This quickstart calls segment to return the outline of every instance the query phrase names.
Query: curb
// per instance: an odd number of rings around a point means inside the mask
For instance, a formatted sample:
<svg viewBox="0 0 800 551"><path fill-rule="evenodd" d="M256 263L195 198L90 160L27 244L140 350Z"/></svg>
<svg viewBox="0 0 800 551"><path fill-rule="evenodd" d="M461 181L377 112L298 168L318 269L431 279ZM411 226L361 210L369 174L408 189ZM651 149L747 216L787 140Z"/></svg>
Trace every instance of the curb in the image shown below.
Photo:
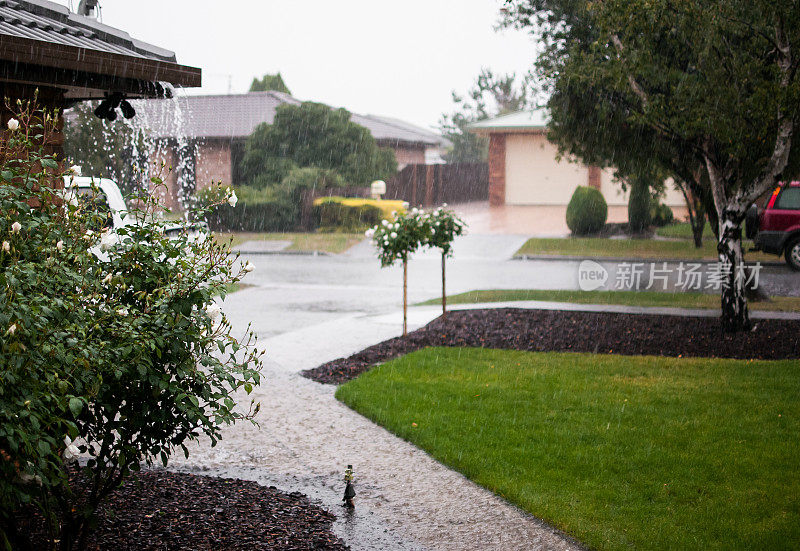
<svg viewBox="0 0 800 551"><path fill-rule="evenodd" d="M525 260L577 261L591 260L597 262L617 262L640 263L655 263L659 262L676 263L689 262L703 264L715 264L718 260L704 259L666 258L641 258L619 257L595 257L564 255L531 255L524 254L512 256L511 260ZM760 262L760 266L776 267L785 266L783 262L766 261L768 262ZM746 262L746 264L755 264L752 262Z"/></svg>
<svg viewBox="0 0 800 551"><path fill-rule="evenodd" d="M249 255L275 255L298 256L332 256L335 254L322 251L296 251L292 250L286 251L271 251L243 250L237 249L231 251L232 254Z"/></svg>

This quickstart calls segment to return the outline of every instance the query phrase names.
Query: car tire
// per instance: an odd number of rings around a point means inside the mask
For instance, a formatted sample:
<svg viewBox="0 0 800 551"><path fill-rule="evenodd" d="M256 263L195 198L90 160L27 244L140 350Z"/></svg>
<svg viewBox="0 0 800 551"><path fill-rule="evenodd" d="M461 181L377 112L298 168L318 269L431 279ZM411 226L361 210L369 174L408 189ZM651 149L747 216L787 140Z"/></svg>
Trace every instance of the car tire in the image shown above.
<svg viewBox="0 0 800 551"><path fill-rule="evenodd" d="M787 263L790 268L796 271L800 271L800 236L795 236L789 240L784 253L786 263Z"/></svg>
<svg viewBox="0 0 800 551"><path fill-rule="evenodd" d="M753 240L756 236L759 230L759 219L757 206L754 204L747 210L745 218L745 234L748 239Z"/></svg>

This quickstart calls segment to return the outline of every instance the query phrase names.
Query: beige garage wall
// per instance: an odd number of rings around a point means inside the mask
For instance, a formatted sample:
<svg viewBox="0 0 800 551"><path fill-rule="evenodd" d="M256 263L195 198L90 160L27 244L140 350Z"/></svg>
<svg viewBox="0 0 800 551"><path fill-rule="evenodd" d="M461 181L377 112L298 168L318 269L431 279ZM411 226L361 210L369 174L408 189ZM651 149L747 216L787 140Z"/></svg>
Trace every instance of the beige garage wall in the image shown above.
<svg viewBox="0 0 800 551"><path fill-rule="evenodd" d="M577 186L587 184L588 170L585 166L565 160L556 162L557 149L540 134L508 134L506 138L506 205L566 205Z"/></svg>
<svg viewBox="0 0 800 551"><path fill-rule="evenodd" d="M566 160L556 161L557 148L547 140L543 134L506 134L506 205L567 205L576 187L588 184L588 168L581 164ZM613 181L613 169L604 169L601 174L600 188L609 206L627 207L628 193L622 191L621 186ZM671 180L666 183L666 192L663 202L671 207L677 207L676 214L685 208L685 201L680 191L675 190Z"/></svg>
<svg viewBox="0 0 800 551"><path fill-rule="evenodd" d="M603 171L601 179L601 191L609 205L627 206L628 196L628 192L622 192L621 185L613 182L613 170L607 169ZM670 207L685 208L685 201L681 192L675 189L672 179L669 179L665 184L665 194L661 201Z"/></svg>

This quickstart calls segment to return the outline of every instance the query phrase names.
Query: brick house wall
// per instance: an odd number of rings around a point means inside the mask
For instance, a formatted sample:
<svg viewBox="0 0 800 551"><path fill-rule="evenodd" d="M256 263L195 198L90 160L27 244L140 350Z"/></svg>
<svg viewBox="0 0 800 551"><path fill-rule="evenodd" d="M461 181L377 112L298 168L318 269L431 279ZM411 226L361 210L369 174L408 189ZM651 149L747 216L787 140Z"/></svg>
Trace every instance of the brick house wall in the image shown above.
<svg viewBox="0 0 800 551"><path fill-rule="evenodd" d="M406 166L410 164L425 164L425 147L423 146L416 147L396 146L381 146L384 147L390 147L394 152L398 167L398 170L401 170Z"/></svg>
<svg viewBox="0 0 800 551"><path fill-rule="evenodd" d="M164 206L171 210L179 209L179 205L177 189L176 157L174 147L170 146L167 146L158 148L158 152L152 161L156 167L164 167L159 175L163 181L163 185L156 187L154 184L152 189L162 201Z"/></svg>
<svg viewBox="0 0 800 551"><path fill-rule="evenodd" d="M505 204L506 179L506 135L499 133L491 133L489 143L489 202L490 206L501 206Z"/></svg>
<svg viewBox="0 0 800 551"><path fill-rule="evenodd" d="M232 185L232 172L231 145L230 140L203 140L197 145L195 167L196 189L202 189L207 187L214 182L220 182L225 185Z"/></svg>

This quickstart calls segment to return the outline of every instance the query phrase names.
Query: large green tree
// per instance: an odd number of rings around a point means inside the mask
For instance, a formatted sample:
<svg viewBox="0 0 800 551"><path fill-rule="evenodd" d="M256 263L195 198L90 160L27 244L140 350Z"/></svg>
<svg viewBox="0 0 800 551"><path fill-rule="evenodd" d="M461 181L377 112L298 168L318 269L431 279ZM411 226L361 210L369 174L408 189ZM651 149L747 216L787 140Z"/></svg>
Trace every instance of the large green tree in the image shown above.
<svg viewBox="0 0 800 551"><path fill-rule="evenodd" d="M467 127L470 123L500 115L528 109L533 106L533 96L529 77L518 79L515 74L496 75L489 69L483 68L465 97L452 91L452 98L456 107L453 112L444 114L440 120L439 127L444 137L451 141L453 147L444 157L449 162L484 162L488 156L488 140L468 131Z"/></svg>
<svg viewBox="0 0 800 551"><path fill-rule="evenodd" d="M800 161L800 150L794 137L800 117L800 84L797 77L800 41L800 5L794 0L606 0L598 3L585 0L507 0L504 10L505 23L533 31L544 45L536 69L550 91L551 137L590 162L595 156L631 171L649 160L678 175L708 208L718 236L718 250L725 280L722 290L722 317L725 330L742 330L751 326L746 302L740 226L751 203L782 180L797 176Z"/></svg>
<svg viewBox="0 0 800 551"><path fill-rule="evenodd" d="M312 167L333 170L343 177L347 184L357 186L367 185L377 179L387 179L396 173L397 165L393 150L379 147L368 130L350 120L351 115L346 109L333 109L321 103L306 102L299 105L283 104L277 108L273 124L260 124L247 140L241 168L244 180L254 187L264 187L281 182L293 168L303 168Z"/></svg>
<svg viewBox="0 0 800 551"><path fill-rule="evenodd" d="M249 90L251 92L276 91L292 95L281 76L280 71L276 74L266 74L259 78L254 77Z"/></svg>

